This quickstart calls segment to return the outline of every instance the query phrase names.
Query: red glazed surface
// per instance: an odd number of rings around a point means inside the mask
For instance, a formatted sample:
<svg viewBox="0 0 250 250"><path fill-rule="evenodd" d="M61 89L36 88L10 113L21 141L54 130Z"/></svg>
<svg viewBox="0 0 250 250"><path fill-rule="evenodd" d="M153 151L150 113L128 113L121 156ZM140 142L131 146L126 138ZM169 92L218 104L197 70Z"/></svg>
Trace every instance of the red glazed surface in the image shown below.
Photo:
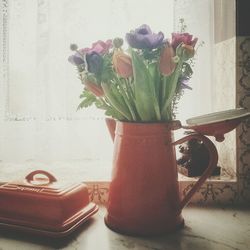
<svg viewBox="0 0 250 250"><path fill-rule="evenodd" d="M80 221L87 218L89 214L97 211L97 206L94 204L89 202L88 190L86 185L82 183L78 184L74 184L59 182L51 175L47 172L38 170L27 176L25 180L16 181L3 184L0 187L0 223L15 226L19 226L53 232L65 232L71 228ZM45 175L46 178L34 178L38 174Z"/></svg>
<svg viewBox="0 0 250 250"><path fill-rule="evenodd" d="M217 139L216 140L220 142L224 140L224 134L225 134L231 131L236 128L239 124L250 117L250 112L246 109L240 108L236 108L238 109L234 109L217 112L191 118L187 120L187 126L183 126L184 129L191 129L197 132L198 133L205 135L213 136Z"/></svg>
<svg viewBox="0 0 250 250"><path fill-rule="evenodd" d="M213 123L209 124L199 125L183 126L184 129L191 129L201 134L210 136L214 136L216 139L216 140L220 142L224 140L224 134L225 134L231 131L237 127L242 121L241 119L233 119L235 120L230 120Z"/></svg>
<svg viewBox="0 0 250 250"><path fill-rule="evenodd" d="M137 235L152 235L175 230L183 225L183 219L181 213L182 208L185 206L195 192L210 175L218 160L216 149L210 141L206 138L196 134L188 136L174 143L172 133L173 123L153 123L149 124L137 123L129 123L117 122L116 127L114 146L113 171L105 220L107 226L116 231L128 234ZM179 195L175 150L174 146L192 138L200 138L208 146L210 155L210 161L207 172L202 176L195 186L187 194L182 201Z"/></svg>

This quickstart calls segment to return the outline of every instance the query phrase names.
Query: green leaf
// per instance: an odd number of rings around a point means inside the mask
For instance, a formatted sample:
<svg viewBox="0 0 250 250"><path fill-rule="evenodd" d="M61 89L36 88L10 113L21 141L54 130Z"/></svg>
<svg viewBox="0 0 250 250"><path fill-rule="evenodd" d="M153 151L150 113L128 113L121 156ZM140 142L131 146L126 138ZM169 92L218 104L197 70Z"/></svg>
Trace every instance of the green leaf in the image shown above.
<svg viewBox="0 0 250 250"><path fill-rule="evenodd" d="M83 99L79 105L78 106L77 110L84 108L86 108L92 105L96 102L97 99L93 94L86 90L84 90L82 94L80 96L81 99Z"/></svg>
<svg viewBox="0 0 250 250"><path fill-rule="evenodd" d="M192 76L193 72L193 71L191 67L188 63L184 62L183 65L183 70L182 68L183 74L184 76L190 78Z"/></svg>
<svg viewBox="0 0 250 250"><path fill-rule="evenodd" d="M156 97L156 100L157 98L159 105L160 103L160 79L161 73L160 75L159 67L158 63L154 62L156 63L152 63L148 65L149 72L153 81Z"/></svg>
<svg viewBox="0 0 250 250"><path fill-rule="evenodd" d="M132 118L127 107L125 102L124 101L122 96L116 88L117 87L111 84L103 83L101 85L104 91L105 95L112 106L113 108L128 120L132 120Z"/></svg>
<svg viewBox="0 0 250 250"><path fill-rule="evenodd" d="M100 99L98 100L97 100L95 104L97 108L105 110L105 114L106 116L110 116L116 119L120 120L124 120L126 118L123 116L118 112L111 106L108 105L104 100Z"/></svg>
<svg viewBox="0 0 250 250"><path fill-rule="evenodd" d="M168 76L162 76L162 97L163 103L162 101L163 105L169 97L171 92L172 92L173 87L174 89L172 78L173 80L173 74L172 74Z"/></svg>
<svg viewBox="0 0 250 250"><path fill-rule="evenodd" d="M142 121L149 121L160 120L160 111L158 102L155 89L154 81L151 76L148 69L145 64L143 60L135 51L131 50L132 61L134 78L135 99L135 103L137 111Z"/></svg>
<svg viewBox="0 0 250 250"><path fill-rule="evenodd" d="M111 63L112 61L112 55L110 54L105 54L103 57L103 69L101 77L102 82L107 82L114 78L114 73L113 68Z"/></svg>
<svg viewBox="0 0 250 250"><path fill-rule="evenodd" d="M165 77L164 80L165 88L164 98L162 102L161 117L162 115L163 120L167 120L169 116L169 108L172 103L174 97L176 93L177 85L179 77L181 73L182 65L183 64L182 60L180 60L173 74L168 77Z"/></svg>

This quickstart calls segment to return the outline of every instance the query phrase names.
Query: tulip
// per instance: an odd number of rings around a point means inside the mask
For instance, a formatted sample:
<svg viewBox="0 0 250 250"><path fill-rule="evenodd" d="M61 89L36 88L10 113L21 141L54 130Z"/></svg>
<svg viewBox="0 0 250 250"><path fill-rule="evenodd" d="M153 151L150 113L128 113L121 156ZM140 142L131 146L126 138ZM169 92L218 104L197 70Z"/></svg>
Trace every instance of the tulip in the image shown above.
<svg viewBox="0 0 250 250"><path fill-rule="evenodd" d="M187 45L191 45L189 46L195 47L195 46L197 42L198 38L194 38L193 40L193 36L188 33L172 33L172 42L171 44L174 49L175 49L182 43L186 44Z"/></svg>
<svg viewBox="0 0 250 250"><path fill-rule="evenodd" d="M184 50L184 57L187 59L192 58L194 56L195 52L194 48L192 47L194 46L183 44L182 47Z"/></svg>
<svg viewBox="0 0 250 250"><path fill-rule="evenodd" d="M86 56L87 68L88 72L93 73L97 75L100 75L102 71L103 65L103 60L102 56L95 52L89 52L91 53L87 53Z"/></svg>
<svg viewBox="0 0 250 250"><path fill-rule="evenodd" d="M176 48L176 55L181 58L182 58L183 61L187 61L188 60L194 56L195 52L194 48L191 45L181 44Z"/></svg>
<svg viewBox="0 0 250 250"><path fill-rule="evenodd" d="M131 32L126 34L126 39L130 47L140 49L153 49L159 47L162 43L164 36L162 32L160 32L157 34L152 32L149 26L145 24L143 25Z"/></svg>
<svg viewBox="0 0 250 250"><path fill-rule="evenodd" d="M131 57L119 50L115 50L114 54L113 55L113 64L114 68L118 75L119 75L124 78L127 78L132 76L133 75L132 62Z"/></svg>
<svg viewBox="0 0 250 250"><path fill-rule="evenodd" d="M167 44L165 48L163 50L160 56L160 60L159 67L160 71L163 75L168 76L174 72L176 65L175 61L173 59L175 55L175 53L171 45Z"/></svg>
<svg viewBox="0 0 250 250"><path fill-rule="evenodd" d="M101 86L98 85L94 83L89 80L85 80L84 83L85 86L87 90L88 90L95 95L95 96L100 97L104 96L104 92Z"/></svg>

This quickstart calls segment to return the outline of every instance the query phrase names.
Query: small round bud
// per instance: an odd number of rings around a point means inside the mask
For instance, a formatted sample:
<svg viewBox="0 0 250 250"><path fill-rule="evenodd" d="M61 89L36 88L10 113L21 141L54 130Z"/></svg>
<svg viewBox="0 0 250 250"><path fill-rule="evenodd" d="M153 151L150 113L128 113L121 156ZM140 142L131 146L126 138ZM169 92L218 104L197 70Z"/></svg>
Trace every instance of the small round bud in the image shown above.
<svg viewBox="0 0 250 250"><path fill-rule="evenodd" d="M78 48L77 44L72 44L71 43L70 48L72 51L76 51Z"/></svg>
<svg viewBox="0 0 250 250"><path fill-rule="evenodd" d="M116 38L113 40L113 44L115 48L120 48L123 44L123 39L121 38Z"/></svg>
<svg viewBox="0 0 250 250"><path fill-rule="evenodd" d="M172 59L174 63L178 63L179 61L179 55L178 57L177 55L172 58Z"/></svg>

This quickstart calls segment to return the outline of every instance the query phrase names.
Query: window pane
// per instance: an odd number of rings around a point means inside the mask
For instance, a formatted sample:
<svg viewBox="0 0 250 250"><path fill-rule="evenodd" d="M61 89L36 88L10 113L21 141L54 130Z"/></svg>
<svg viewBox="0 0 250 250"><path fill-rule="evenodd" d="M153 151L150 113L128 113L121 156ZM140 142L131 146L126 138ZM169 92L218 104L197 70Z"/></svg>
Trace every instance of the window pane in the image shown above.
<svg viewBox="0 0 250 250"><path fill-rule="evenodd" d="M112 152L112 143L105 124L103 113L95 108L87 109L76 112L77 107L80 102L79 96L83 87L78 79L74 67L66 60L72 52L69 48L70 43L76 43L81 47L89 47L97 40L104 40L120 36L124 37L126 32L144 23L149 24L153 30L162 31L169 36L173 29L173 0L153 0L138 1L130 0L105 0L101 1L85 0L9 0L8 17L8 27L9 77L4 92L6 105L0 139L2 147L0 158L4 162L40 162L52 164L54 162L73 162L81 164L85 167L85 162L96 161L96 165L108 161L107 167L111 168Z"/></svg>
<svg viewBox="0 0 250 250"><path fill-rule="evenodd" d="M182 121L193 116L202 115L207 113L221 111L235 108L236 102L236 42L235 19L235 0L202 0L176 0L175 5L175 26L178 26L178 22L179 18L184 18L189 31L199 37L200 42L203 41L204 45L198 49L197 59L195 60L194 75L191 80L193 89L192 91L186 91L180 102L180 112L179 117ZM225 135L225 141L221 143L216 143L219 155L219 161L218 165L222 168L222 174L223 178L235 178L236 174L236 145L235 130Z"/></svg>

